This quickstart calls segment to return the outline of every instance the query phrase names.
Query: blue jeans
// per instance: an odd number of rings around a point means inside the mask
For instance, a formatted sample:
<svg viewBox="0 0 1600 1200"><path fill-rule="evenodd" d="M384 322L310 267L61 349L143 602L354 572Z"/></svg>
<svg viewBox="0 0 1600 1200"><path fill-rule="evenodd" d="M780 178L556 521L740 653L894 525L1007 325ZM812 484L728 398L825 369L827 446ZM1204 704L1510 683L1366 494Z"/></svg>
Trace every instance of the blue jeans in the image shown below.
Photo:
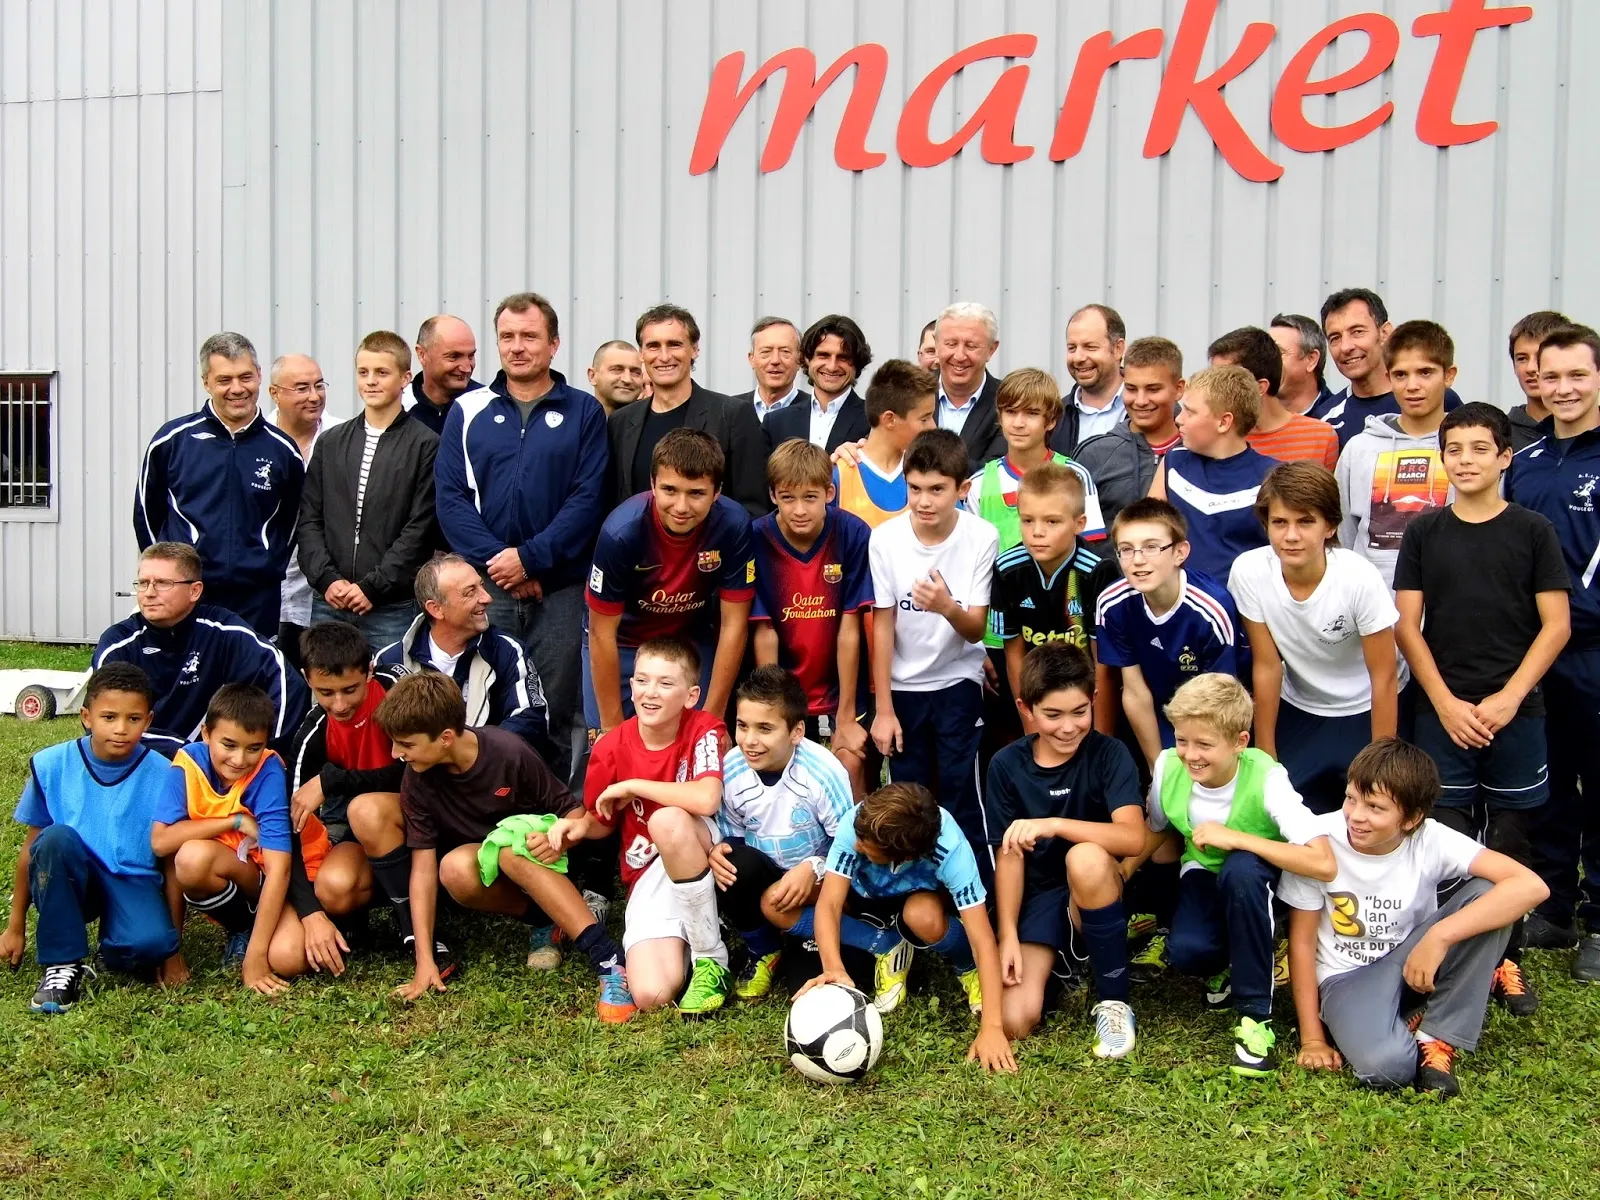
<svg viewBox="0 0 1600 1200"><path fill-rule="evenodd" d="M375 653L390 644L399 641L417 615L417 605L410 599L373 607L370 612L361 615L345 610L336 609L327 603L323 597L314 595L312 600L311 619L313 624L328 621L341 621L361 629Z"/></svg>
<svg viewBox="0 0 1600 1200"><path fill-rule="evenodd" d="M80 836L70 827L55 824L43 829L30 849L29 881L32 902L37 911L36 956L42 967L84 961L89 955L87 923L100 920L99 950L104 963L113 970L126 971L160 964L177 950L180 938L169 914L160 877L131 877L112 874L91 855Z"/></svg>
<svg viewBox="0 0 1600 1200"><path fill-rule="evenodd" d="M489 614L490 623L525 645L540 678L546 698L550 736L557 758L549 764L558 778L566 781L572 772L573 754L581 728L580 686L583 627L585 610L584 585L580 582L546 592L542 600L516 599L492 582L485 571L482 578L491 598Z"/></svg>

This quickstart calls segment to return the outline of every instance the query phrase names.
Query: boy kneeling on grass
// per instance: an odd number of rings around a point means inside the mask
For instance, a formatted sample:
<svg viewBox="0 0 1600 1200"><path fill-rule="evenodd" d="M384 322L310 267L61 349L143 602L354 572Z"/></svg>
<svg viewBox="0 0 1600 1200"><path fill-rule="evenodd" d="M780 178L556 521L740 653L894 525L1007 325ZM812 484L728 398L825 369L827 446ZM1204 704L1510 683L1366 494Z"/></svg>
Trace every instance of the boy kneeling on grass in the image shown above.
<svg viewBox="0 0 1600 1200"><path fill-rule="evenodd" d="M1347 1059L1359 1082L1372 1086L1405 1086L1452 1096L1460 1090L1452 1067L1457 1051L1476 1048L1493 984L1514 923L1547 897L1548 888L1533 871L1428 817L1441 792L1439 770L1426 752L1392 737L1371 743L1350 763L1343 811L1314 817L1314 826L1331 846L1337 872L1323 880L1285 873L1280 896L1290 907L1290 968L1302 1046L1297 1062L1308 1069L1338 1070ZM1437 888L1464 879L1441 906Z"/></svg>
<svg viewBox="0 0 1600 1200"><path fill-rule="evenodd" d="M36 956L45 973L29 1007L35 1013L54 1014L68 1011L79 1000L84 982L95 974L89 962L87 923L99 919L99 961L113 970L147 974L164 987L185 982L189 973L178 946L182 901L175 888L163 886L163 867L150 846L149 827L166 786L170 762L140 742L149 725L155 696L147 674L132 664L112 662L90 676L80 714L86 736L41 750L33 756L14 820L29 827L18 859L9 920L0 938L0 961L19 968L26 946L26 918L30 903L38 912Z"/></svg>

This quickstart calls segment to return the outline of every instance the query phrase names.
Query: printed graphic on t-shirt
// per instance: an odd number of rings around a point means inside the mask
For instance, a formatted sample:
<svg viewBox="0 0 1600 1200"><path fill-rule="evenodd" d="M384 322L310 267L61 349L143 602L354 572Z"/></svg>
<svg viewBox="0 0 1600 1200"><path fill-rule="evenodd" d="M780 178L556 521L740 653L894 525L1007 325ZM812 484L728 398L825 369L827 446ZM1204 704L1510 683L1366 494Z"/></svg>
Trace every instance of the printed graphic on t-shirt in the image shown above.
<svg viewBox="0 0 1600 1200"><path fill-rule="evenodd" d="M1417 515L1440 507L1447 502L1450 484L1439 451L1420 448L1386 450L1378 455L1374 468L1368 529L1368 548L1398 552L1406 528Z"/></svg>
<svg viewBox="0 0 1600 1200"><path fill-rule="evenodd" d="M1337 952L1363 964L1378 961L1394 948L1396 944L1409 934L1411 922L1407 922L1404 933L1391 927L1404 912L1405 902L1397 896L1361 895L1346 891L1328 893L1329 916Z"/></svg>

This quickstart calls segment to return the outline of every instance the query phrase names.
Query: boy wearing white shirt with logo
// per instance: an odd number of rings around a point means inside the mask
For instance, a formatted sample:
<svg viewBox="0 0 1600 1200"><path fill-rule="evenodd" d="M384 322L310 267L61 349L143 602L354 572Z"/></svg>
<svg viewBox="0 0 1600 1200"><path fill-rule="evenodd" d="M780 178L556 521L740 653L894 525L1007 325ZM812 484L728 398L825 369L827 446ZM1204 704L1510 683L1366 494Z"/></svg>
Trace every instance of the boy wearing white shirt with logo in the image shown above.
<svg viewBox="0 0 1600 1200"><path fill-rule="evenodd" d="M1548 895L1548 888L1532 870L1427 817L1441 792L1437 767L1425 752L1393 737L1373 742L1351 761L1343 810L1316 819L1332 846L1338 872L1329 883L1285 873L1278 894L1290 907L1290 969L1302 1046L1297 1062L1309 1069L1337 1070L1348 1059L1359 1082L1373 1086L1405 1086L1452 1096L1459 1090L1452 1066L1456 1052L1477 1047L1492 983L1514 923ZM1466 879L1441 907L1437 887L1455 879Z"/></svg>

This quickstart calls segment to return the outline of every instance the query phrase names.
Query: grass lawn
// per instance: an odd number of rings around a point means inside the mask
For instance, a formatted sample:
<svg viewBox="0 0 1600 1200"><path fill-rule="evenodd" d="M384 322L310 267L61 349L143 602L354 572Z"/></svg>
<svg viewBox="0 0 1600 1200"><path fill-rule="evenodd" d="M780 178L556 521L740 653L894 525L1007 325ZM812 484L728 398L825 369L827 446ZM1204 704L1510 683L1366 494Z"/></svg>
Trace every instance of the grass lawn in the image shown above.
<svg viewBox="0 0 1600 1200"><path fill-rule="evenodd" d="M302 980L279 1002L255 997L219 968L220 934L196 920L185 942L195 980L171 995L109 977L70 1015L33 1019L25 1007L39 976L30 954L19 974L0 971L0 1196L52 1197L925 1196L1307 1197L1600 1196L1600 990L1569 981L1566 954L1530 954L1530 971L1546 1005L1526 1023L1492 1011L1482 1051L1464 1061L1462 1098L1447 1105L1409 1093L1379 1095L1286 1065L1274 1081L1239 1082L1226 1071L1227 1022L1203 1011L1196 985L1161 983L1135 993L1141 1042L1128 1062L1096 1063L1078 1000L1019 1050L1020 1075L988 1078L962 1061L973 1028L953 977L941 971L888 1020L884 1059L865 1084L832 1089L806 1084L783 1059L781 1001L740 1008L700 1024L660 1015L614 1030L592 1020L592 978L577 960L541 977L524 970L518 926L485 920L466 930L467 973L449 992L407 1007L387 994L410 974L406 963L376 952L339 981ZM31 751L74 732L75 720L33 727L0 717L0 798L17 796ZM13 825L0 834L0 870L9 878L19 837ZM1293 1028L1287 994L1280 994L1279 1030Z"/></svg>

